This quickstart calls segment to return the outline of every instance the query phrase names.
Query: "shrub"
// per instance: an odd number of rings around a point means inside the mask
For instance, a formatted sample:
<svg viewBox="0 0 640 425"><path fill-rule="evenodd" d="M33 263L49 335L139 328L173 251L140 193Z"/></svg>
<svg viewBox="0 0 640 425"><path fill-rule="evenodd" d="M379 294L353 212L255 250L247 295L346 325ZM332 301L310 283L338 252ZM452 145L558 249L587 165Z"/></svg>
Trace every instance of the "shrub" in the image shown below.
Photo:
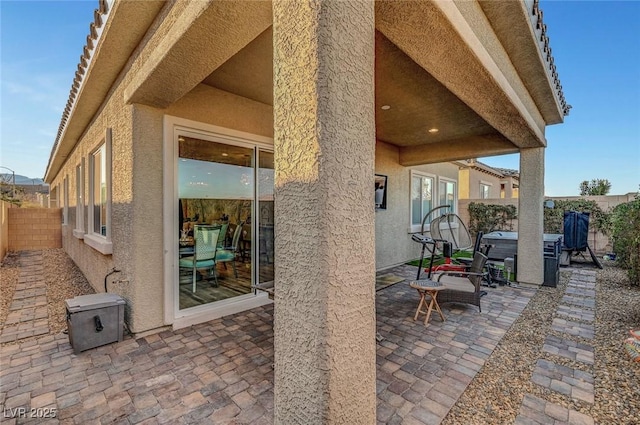
<svg viewBox="0 0 640 425"><path fill-rule="evenodd" d="M560 200L554 201L555 204L553 208L544 208L544 232L548 233L563 234L563 228L564 212L568 211L589 212L590 216L589 225L591 229L606 233L609 227L609 214L602 210L595 201L583 199L578 199L574 200Z"/></svg>
<svg viewBox="0 0 640 425"><path fill-rule="evenodd" d="M480 230L485 234L497 230L513 230L512 220L517 218L517 210L515 206L511 205L497 205L471 202L468 207L470 218L470 231L474 239Z"/></svg>
<svg viewBox="0 0 640 425"><path fill-rule="evenodd" d="M610 223L610 230L613 241L613 249L617 256L617 261L620 266L628 270L630 282L635 285L640 285L640 197L636 197L634 201L618 205L612 211Z"/></svg>

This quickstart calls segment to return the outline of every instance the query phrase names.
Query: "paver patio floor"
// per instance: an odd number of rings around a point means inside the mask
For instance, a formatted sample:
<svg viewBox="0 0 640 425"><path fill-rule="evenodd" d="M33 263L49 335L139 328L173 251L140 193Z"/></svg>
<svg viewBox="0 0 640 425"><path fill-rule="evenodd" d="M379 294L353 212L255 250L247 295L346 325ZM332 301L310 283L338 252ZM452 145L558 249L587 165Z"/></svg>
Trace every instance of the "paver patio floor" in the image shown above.
<svg viewBox="0 0 640 425"><path fill-rule="evenodd" d="M64 333L5 344L0 350L0 403L3 409L2 423L137 424L269 424L273 423L273 306L266 306L180 330L162 332L101 347L75 355ZM412 321L419 295L404 281L376 292L377 331L384 339L377 344L377 417L380 424L436 424L441 421L485 362L500 340L528 303L534 291L508 287L488 288L488 294L482 300L482 314L473 306L444 304L445 323L435 315L426 329L421 320ZM412 279L416 276L414 267L402 266L385 272ZM55 410L55 418L46 419L31 417L31 413L43 414ZM29 265L29 258L37 264L37 255L25 257L25 270L37 270ZM26 409L24 417L15 417L20 408Z"/></svg>

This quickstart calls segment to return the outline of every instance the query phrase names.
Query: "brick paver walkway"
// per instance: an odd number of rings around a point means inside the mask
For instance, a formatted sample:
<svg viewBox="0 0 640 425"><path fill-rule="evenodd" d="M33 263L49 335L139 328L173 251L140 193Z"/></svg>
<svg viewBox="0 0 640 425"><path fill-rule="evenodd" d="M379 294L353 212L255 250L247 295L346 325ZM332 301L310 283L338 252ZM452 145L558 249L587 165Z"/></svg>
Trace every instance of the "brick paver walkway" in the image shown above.
<svg viewBox="0 0 640 425"><path fill-rule="evenodd" d="M19 279L11 305L9 314L0 334L0 343L16 341L35 336L44 335L49 333L48 311L46 293L46 287L43 272L41 251L26 251L21 253L19 260L20 264Z"/></svg>
<svg viewBox="0 0 640 425"><path fill-rule="evenodd" d="M74 355L66 335L62 334L20 340L9 323L10 334L16 337L0 348L0 405L3 411L2 423L127 424L273 424L273 306L266 306L176 331L165 331L144 337L132 338ZM378 332L384 338L377 346L377 368L378 424L439 424L489 357L500 340L528 303L533 291L508 287L489 289L483 300L483 314L474 306L446 304L442 307L447 321L432 320L426 329L422 321L412 321L419 295L405 281L378 292L376 298ZM40 274L41 256L24 253L21 259L26 274L21 274L21 283L34 282L20 290L41 286L29 273ZM415 268L400 267L386 272L414 279ZM33 298L33 317L40 311L40 296L35 294L17 300ZM56 412L54 418L34 417L52 412Z"/></svg>
<svg viewBox="0 0 640 425"><path fill-rule="evenodd" d="M538 358L531 379L533 383L547 390L552 394L560 394L577 405L588 407L593 404L595 395L593 371L594 357L594 348L590 343L595 337L595 288L596 272L592 270L572 269L572 274L550 328L557 334L546 336L542 351L558 358L558 362ZM515 425L558 424L593 425L594 421L592 417L573 409L568 409L560 405L531 394L525 394ZM560 364L560 359L569 360L569 366Z"/></svg>
<svg viewBox="0 0 640 425"><path fill-rule="evenodd" d="M435 316L425 328L422 320L412 321L419 300L417 292L405 284L397 284L393 289L378 292L376 302L378 330L385 339L377 347L377 382L378 404L377 418L379 424L438 424L444 418L489 357L501 339L526 306L534 292L510 287L487 288L488 294L482 298L482 314L474 305L442 304L446 321L442 322ZM395 269L395 273L411 280L415 278L415 269Z"/></svg>

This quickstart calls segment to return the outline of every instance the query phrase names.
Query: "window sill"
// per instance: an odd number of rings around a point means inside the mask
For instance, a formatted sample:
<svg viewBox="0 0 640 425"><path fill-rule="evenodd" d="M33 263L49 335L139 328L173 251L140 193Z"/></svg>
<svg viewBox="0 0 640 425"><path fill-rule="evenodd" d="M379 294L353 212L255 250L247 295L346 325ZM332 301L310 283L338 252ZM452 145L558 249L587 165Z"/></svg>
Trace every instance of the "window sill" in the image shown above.
<svg viewBox="0 0 640 425"><path fill-rule="evenodd" d="M78 239L84 239L85 232L81 230L75 229L73 229L73 236L77 238Z"/></svg>
<svg viewBox="0 0 640 425"><path fill-rule="evenodd" d="M88 245L104 255L112 255L112 242L103 237L92 234L84 234L84 242Z"/></svg>

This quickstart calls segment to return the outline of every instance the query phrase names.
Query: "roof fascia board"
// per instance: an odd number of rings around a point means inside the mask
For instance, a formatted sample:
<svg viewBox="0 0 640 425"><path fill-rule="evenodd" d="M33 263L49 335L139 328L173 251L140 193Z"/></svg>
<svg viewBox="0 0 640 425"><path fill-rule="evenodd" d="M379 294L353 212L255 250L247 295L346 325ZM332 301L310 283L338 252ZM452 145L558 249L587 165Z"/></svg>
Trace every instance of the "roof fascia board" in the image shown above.
<svg viewBox="0 0 640 425"><path fill-rule="evenodd" d="M549 39L546 35L546 26L542 22L542 13L539 8L536 0L524 0L520 1L480 1L480 5L501 43L504 47L518 73L524 76L523 81L548 125L562 122L570 107L566 105L549 43ZM531 39L531 43L519 43L516 47L516 41L526 36ZM532 61L532 57L538 60Z"/></svg>
<svg viewBox="0 0 640 425"><path fill-rule="evenodd" d="M543 122L542 116L535 120L531 114L539 111L529 111L525 106L510 83L476 35L454 2L450 1L426 2L407 2L377 1L376 6L376 28L404 52L469 106L486 121L520 148L547 146L544 131L536 122ZM439 42L425 46L424 39L447 40L447 43ZM487 22L488 30L492 30ZM469 82L474 81L473 87Z"/></svg>
<svg viewBox="0 0 640 425"><path fill-rule="evenodd" d="M546 140L544 134L540 129L530 112L525 106L501 70L472 29L457 7L454 1L439 1L434 3L449 20L460 36L473 52L476 57L489 72L495 82L524 119L535 137L539 140L546 146Z"/></svg>
<svg viewBox="0 0 640 425"><path fill-rule="evenodd" d="M212 2L190 1L188 2L177 2L174 8L180 8L180 13L173 13L172 18L165 21L151 39L132 67L138 70L125 90L125 103L138 103L159 108L167 108L199 84L216 69L267 29L272 23L271 2L259 1L218 1Z"/></svg>
<svg viewBox="0 0 640 425"><path fill-rule="evenodd" d="M399 163L403 166L409 166L438 163L443 162L450 162L483 156L488 156L517 153L520 149L503 136L499 134L493 134L446 141L417 146L401 147L399 150Z"/></svg>
<svg viewBox="0 0 640 425"><path fill-rule="evenodd" d="M69 101L61 122L58 136L55 141L45 175L44 180L51 183L100 107L135 49L164 4L163 0L148 0L143 2L133 1L113 1L107 14L102 16L103 26L99 29L89 58L84 76L77 87L72 86Z"/></svg>

